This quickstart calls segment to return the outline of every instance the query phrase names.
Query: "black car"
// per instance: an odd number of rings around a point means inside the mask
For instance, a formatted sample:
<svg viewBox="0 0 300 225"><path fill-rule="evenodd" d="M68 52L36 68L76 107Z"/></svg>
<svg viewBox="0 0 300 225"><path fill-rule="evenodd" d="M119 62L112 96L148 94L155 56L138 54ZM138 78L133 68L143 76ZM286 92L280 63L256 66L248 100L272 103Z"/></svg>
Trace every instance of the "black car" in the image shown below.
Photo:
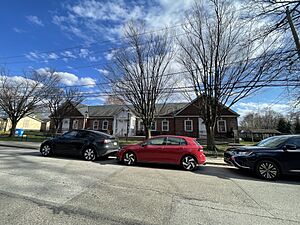
<svg viewBox="0 0 300 225"><path fill-rule="evenodd" d="M89 161L93 161L98 157L103 157L111 155L116 153L119 149L118 140L114 137L108 134L102 132L89 130L75 130L68 132L59 137L51 139L45 141L41 144L40 151L43 156L48 156L52 154L60 154L78 156L82 156L85 160Z"/></svg>
<svg viewBox="0 0 300 225"><path fill-rule="evenodd" d="M300 173L300 135L282 135L268 138L263 140L254 146L232 147L226 150L224 154L224 161L227 163L243 169L249 169L253 171L261 178L269 180L274 180L278 178L282 174L291 174Z"/></svg>

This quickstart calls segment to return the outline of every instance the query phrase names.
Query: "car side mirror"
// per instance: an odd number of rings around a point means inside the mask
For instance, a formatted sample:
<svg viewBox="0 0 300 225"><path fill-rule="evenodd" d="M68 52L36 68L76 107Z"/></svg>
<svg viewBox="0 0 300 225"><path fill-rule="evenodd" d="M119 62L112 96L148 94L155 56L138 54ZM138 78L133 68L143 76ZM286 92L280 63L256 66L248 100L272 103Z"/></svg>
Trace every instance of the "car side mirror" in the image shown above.
<svg viewBox="0 0 300 225"><path fill-rule="evenodd" d="M147 146L147 142L145 142L140 145L143 147Z"/></svg>
<svg viewBox="0 0 300 225"><path fill-rule="evenodd" d="M296 150L297 149L296 145L292 144L288 144L284 146L286 147L283 149L288 150Z"/></svg>

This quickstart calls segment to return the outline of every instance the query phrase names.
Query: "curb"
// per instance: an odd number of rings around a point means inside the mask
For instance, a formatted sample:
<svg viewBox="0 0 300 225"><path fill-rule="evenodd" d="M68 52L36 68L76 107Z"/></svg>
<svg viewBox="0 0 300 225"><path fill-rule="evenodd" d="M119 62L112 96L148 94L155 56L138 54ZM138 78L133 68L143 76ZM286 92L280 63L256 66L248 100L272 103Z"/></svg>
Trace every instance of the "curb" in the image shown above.
<svg viewBox="0 0 300 225"><path fill-rule="evenodd" d="M14 145L4 144L0 143L0 146L9 147L18 148L27 149L31 149L38 150L39 148L40 147L28 146L20 146Z"/></svg>
<svg viewBox="0 0 300 225"><path fill-rule="evenodd" d="M218 165L227 166L231 166L227 164L222 162L218 163L219 162L206 162L206 165Z"/></svg>

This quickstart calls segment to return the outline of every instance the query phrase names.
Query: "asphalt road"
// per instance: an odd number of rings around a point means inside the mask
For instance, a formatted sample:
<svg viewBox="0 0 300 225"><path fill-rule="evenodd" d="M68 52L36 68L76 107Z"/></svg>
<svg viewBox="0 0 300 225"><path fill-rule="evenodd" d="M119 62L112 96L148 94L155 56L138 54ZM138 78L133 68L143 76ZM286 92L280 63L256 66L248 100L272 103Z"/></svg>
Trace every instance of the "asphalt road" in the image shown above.
<svg viewBox="0 0 300 225"><path fill-rule="evenodd" d="M175 166L141 165L133 167L128 167L118 164L112 159L104 161L88 162L76 158L56 157L44 158L35 150L0 147L0 225L59 224L67 225L84 224L157 224L167 225L180 224L273 224L300 224L300 177L287 177L275 182L268 182L257 179L249 173L227 166L206 165L195 172L186 172Z"/></svg>

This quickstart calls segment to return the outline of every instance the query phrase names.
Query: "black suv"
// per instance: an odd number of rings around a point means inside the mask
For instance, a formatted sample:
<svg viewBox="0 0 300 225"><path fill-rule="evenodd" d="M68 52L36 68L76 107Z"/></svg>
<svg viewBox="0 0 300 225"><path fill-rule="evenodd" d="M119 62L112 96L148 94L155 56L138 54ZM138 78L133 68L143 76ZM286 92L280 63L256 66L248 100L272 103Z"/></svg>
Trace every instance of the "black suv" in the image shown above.
<svg viewBox="0 0 300 225"><path fill-rule="evenodd" d="M282 135L268 138L263 140L254 146L232 147L227 149L224 154L224 161L227 163L243 169L249 169L253 171L261 178L269 180L274 180L278 178L282 174L291 174L300 173L300 135Z"/></svg>
<svg viewBox="0 0 300 225"><path fill-rule="evenodd" d="M82 156L85 160L89 161L93 161L98 157L103 157L111 155L116 153L119 149L119 145L118 141L115 137L105 133L97 131L87 130L74 130L69 132L68 132L59 137L50 139L45 141L41 144L40 151L43 156L48 156L52 154L61 154L78 156Z"/></svg>

